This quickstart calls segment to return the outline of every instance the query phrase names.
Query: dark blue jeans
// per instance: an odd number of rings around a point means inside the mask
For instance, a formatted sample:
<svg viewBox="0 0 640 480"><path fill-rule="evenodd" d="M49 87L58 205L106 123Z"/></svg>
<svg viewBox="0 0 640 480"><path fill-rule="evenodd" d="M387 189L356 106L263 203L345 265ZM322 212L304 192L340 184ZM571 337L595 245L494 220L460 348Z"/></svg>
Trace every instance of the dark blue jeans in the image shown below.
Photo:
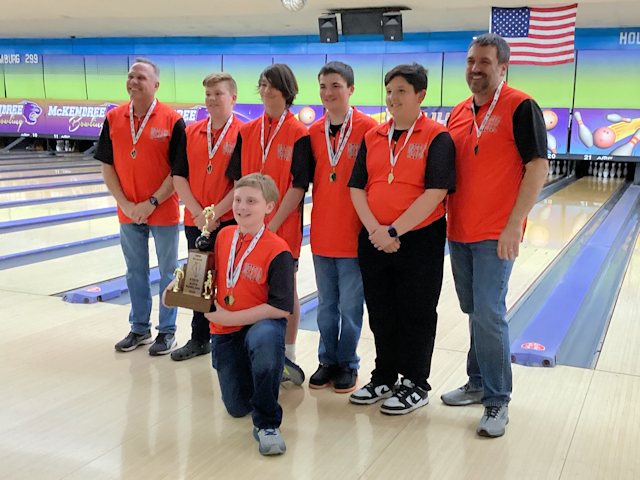
<svg viewBox="0 0 640 480"><path fill-rule="evenodd" d="M497 255L497 239L470 243L449 242L451 262L456 289L463 312L469 315L471 343L467 363L467 369L470 385L484 388L483 406L500 406L509 403L512 389L512 378L508 324L505 319L506 309L505 301L509 278L515 261L509 260L501 260Z"/></svg>
<svg viewBox="0 0 640 480"><path fill-rule="evenodd" d="M278 428L282 420L282 409L278 403L279 389L285 360L285 337L287 322L283 317L279 319L265 319L244 327L239 331L227 334L212 334L212 364L217 371L223 401L228 412L234 417L242 417L252 412L253 425L259 429Z"/></svg>

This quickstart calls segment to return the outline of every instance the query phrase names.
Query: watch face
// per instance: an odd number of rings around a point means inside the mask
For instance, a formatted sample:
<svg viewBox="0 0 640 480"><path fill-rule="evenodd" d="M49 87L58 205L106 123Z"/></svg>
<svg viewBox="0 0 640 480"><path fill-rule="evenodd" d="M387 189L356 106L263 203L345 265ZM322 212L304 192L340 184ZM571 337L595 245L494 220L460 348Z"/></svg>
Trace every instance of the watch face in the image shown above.
<svg viewBox="0 0 640 480"><path fill-rule="evenodd" d="M151 197L149 200L151 204L157 207L158 206L158 202L156 198L155 197Z"/></svg>

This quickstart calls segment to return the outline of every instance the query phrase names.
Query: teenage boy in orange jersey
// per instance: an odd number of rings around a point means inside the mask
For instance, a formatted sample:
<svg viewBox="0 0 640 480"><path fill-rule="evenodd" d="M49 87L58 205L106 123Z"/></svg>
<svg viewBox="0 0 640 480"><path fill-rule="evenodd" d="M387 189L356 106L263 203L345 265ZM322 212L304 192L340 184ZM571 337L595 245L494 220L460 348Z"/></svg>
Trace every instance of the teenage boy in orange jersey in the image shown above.
<svg viewBox="0 0 640 480"><path fill-rule="evenodd" d="M309 381L309 388L321 389L333 383L336 393L347 393L355 390L358 374L359 358L356 352L362 326L364 295L357 255L358 235L362 225L353 206L347 184L365 132L378 125L376 121L350 106L349 101L354 91L354 74L351 66L335 61L322 66L318 76L321 102L328 113L309 128L314 163L313 188L310 241L313 257L318 295L317 321L320 333L318 354L320 365Z"/></svg>
<svg viewBox="0 0 640 480"><path fill-rule="evenodd" d="M239 130L243 123L232 114L237 98L237 84L229 73L212 73L202 81L205 88L205 104L210 116L187 127L187 157L173 165L172 171L175 188L186 207L184 216L185 232L189 249L195 249L196 240L201 234L201 230L205 223L203 208L215 204L215 222L209 225L211 243L210 250L213 251L218 232L225 226L235 224L231 208L233 196L233 182L224 175L235 146ZM202 312L193 312L191 339L182 347L171 352L171 358L176 361L186 360L210 352L209 323Z"/></svg>

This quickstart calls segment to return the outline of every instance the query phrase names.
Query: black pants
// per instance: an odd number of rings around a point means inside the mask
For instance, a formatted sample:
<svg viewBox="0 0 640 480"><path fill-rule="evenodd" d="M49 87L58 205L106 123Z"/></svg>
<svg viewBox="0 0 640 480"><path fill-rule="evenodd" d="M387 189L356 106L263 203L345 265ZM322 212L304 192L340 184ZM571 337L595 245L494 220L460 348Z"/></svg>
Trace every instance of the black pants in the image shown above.
<svg viewBox="0 0 640 480"><path fill-rule="evenodd" d="M204 313L194 311L192 321L192 334L191 339L202 344L208 343L210 340L210 333L209 322L204 315ZM187 240L189 249L196 249L195 244L196 240L201 234L201 230L193 226L185 226L184 230ZM212 240L211 251L213 251L218 232L225 226L237 224L234 219L221 223L219 228L212 232L211 231L210 237Z"/></svg>
<svg viewBox="0 0 640 480"><path fill-rule="evenodd" d="M369 241L367 230L363 228L359 236L358 254L370 324L374 336L376 348L376 362L371 381L377 385L384 384L392 387L400 374L427 390L431 389L428 383L437 325L437 307L442 285L445 240L446 236L446 222L443 218L423 228L402 235L400 249L394 253L379 252Z"/></svg>

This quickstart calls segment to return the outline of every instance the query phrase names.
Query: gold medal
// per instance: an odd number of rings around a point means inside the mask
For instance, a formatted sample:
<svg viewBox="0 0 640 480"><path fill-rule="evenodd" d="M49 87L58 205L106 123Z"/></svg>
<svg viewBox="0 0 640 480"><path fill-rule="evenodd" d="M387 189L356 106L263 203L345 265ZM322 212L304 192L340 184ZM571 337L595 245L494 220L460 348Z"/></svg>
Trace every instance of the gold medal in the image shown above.
<svg viewBox="0 0 640 480"><path fill-rule="evenodd" d="M394 175L393 172L390 172L388 176L388 183L390 184L392 183L394 179Z"/></svg>
<svg viewBox="0 0 640 480"><path fill-rule="evenodd" d="M336 172L334 171L333 170L330 174L329 179L331 183L332 183L336 182L337 176Z"/></svg>
<svg viewBox="0 0 640 480"><path fill-rule="evenodd" d="M135 147L134 147L131 152L131 156L134 160L136 157L137 153Z"/></svg>
<svg viewBox="0 0 640 480"><path fill-rule="evenodd" d="M225 306L232 306L235 301L233 294L229 293L224 297Z"/></svg>
<svg viewBox="0 0 640 480"><path fill-rule="evenodd" d="M207 167L207 174L211 174L212 170L212 166L210 161Z"/></svg>

